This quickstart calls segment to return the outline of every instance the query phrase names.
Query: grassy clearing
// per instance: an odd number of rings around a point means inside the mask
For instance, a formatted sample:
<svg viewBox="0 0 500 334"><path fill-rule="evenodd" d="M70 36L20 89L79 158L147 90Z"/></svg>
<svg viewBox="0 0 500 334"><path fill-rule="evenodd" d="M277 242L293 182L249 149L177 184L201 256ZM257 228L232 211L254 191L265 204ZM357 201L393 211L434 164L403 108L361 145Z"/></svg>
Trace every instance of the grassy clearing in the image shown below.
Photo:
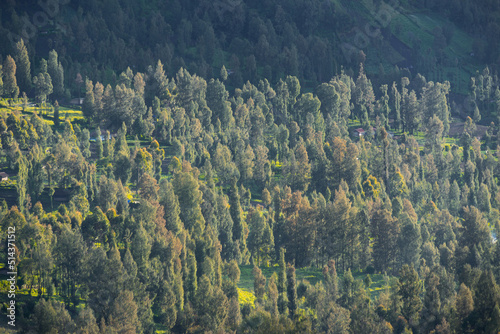
<svg viewBox="0 0 500 334"><path fill-rule="evenodd" d="M255 296L253 293L253 289L252 291L249 291L245 289L238 288L238 292L239 302L240 305L249 304L253 307L254 306Z"/></svg>
<svg viewBox="0 0 500 334"><path fill-rule="evenodd" d="M315 284L319 281L323 279L322 269L318 268L298 268L296 272L297 281L308 280L311 284ZM253 291L253 273L252 275L253 265L246 265L244 266L240 266L241 275L240 277L240 281L238 285L239 288L248 291ZM278 273L279 266L275 265L270 267L262 267L261 269L266 278L268 281L274 272Z"/></svg>
<svg viewBox="0 0 500 334"><path fill-rule="evenodd" d="M72 123L76 120L83 120L84 118L83 114L81 109L70 108L66 107L60 107L60 118L63 119L67 118L71 120Z"/></svg>
<svg viewBox="0 0 500 334"><path fill-rule="evenodd" d="M169 329L164 325L159 323L156 323L155 321L155 329L156 327L155 333L158 334L165 334L170 333Z"/></svg>
<svg viewBox="0 0 500 334"><path fill-rule="evenodd" d="M53 107L50 103L40 104L35 104L31 101L24 107L21 99L16 100L8 99L0 99L0 115L4 115L13 112L19 113L24 117L29 117L34 114L38 114L49 125L53 127L54 123ZM75 107L68 107L60 106L59 111L60 116L59 117L62 124L68 118L72 123L84 121L84 117L81 108Z"/></svg>
<svg viewBox="0 0 500 334"><path fill-rule="evenodd" d="M381 292L387 288L386 283L384 279L384 275L380 274L372 274L374 275L370 275L370 276L372 280L372 284L368 287L371 297L372 300L378 298ZM368 274L364 273L358 272L353 274L353 275L355 279L364 280Z"/></svg>
<svg viewBox="0 0 500 334"><path fill-rule="evenodd" d="M245 265L240 267L240 280L238 284L238 288L240 295L240 304L250 303L252 306L256 296L253 295L253 283L254 281L252 272L253 266L249 265ZM323 281L322 269L309 267L310 268L300 268L296 270L296 275L297 285L299 285L301 281L307 281L312 285L314 285L320 281ZM368 287L372 299L376 299L386 287L386 283L382 274L374 274L369 276L371 276L372 284ZM278 273L279 268L278 264L273 266L261 268L263 274L268 282L273 273ZM354 272L353 275L355 279L363 281L367 276L367 272ZM342 280L342 275L339 275L339 287Z"/></svg>

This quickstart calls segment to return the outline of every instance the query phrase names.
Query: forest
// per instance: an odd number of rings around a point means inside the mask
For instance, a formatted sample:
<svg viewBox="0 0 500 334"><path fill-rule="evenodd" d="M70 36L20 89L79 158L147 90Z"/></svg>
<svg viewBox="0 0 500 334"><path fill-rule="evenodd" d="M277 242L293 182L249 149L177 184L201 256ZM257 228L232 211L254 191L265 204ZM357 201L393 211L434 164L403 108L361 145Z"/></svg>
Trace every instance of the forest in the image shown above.
<svg viewBox="0 0 500 334"><path fill-rule="evenodd" d="M498 4L492 0L477 4L470 1L406 2L391 6L399 12L365 50L350 47L346 57L344 40L386 4L379 1L224 1L79 1L55 0L39 1L39 9L27 6L28 1L8 0L0 6L0 272L1 330L7 333L354 333L499 333L500 327L500 246L496 239L500 229L500 81L498 77ZM438 22L439 29L420 25L408 47L403 32L413 16ZM470 48L464 51L455 47L465 40Z"/></svg>

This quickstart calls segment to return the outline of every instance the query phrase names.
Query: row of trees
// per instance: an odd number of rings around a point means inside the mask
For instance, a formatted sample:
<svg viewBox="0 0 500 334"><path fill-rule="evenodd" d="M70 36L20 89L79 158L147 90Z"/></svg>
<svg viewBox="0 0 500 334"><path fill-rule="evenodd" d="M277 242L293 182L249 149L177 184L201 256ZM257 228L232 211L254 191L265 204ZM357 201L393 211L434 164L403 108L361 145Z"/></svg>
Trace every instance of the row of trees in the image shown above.
<svg viewBox="0 0 500 334"><path fill-rule="evenodd" d="M21 92L24 97L32 92L34 87L36 99L42 103L46 102L48 96L55 93L55 96L63 97L65 93L64 82L64 71L61 63L58 59L58 53L53 49L49 54L48 62L45 58L40 61L38 74L31 78L31 65L27 49L22 38L16 45L14 58L8 55L0 68L1 77L0 84L0 95L11 98L17 99Z"/></svg>

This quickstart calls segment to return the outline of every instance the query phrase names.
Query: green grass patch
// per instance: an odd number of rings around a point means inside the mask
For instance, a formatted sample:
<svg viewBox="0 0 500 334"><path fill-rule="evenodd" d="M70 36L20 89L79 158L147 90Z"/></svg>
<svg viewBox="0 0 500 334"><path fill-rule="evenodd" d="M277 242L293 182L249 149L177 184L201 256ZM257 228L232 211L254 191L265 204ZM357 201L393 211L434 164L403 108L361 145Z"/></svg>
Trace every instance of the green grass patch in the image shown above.
<svg viewBox="0 0 500 334"><path fill-rule="evenodd" d="M12 112L16 112L20 113L23 117L29 117L35 113L39 115L44 121L46 123L51 126L54 126L54 122L53 107L50 103L38 104L34 107L32 101L29 102L27 107L23 108L22 101L14 100L9 106L9 102L5 99L0 99L0 115L7 114ZM73 123L76 121L83 121L85 118L82 112L81 108L69 107L60 106L59 111L59 118L61 123L64 123L65 119L69 119Z"/></svg>
<svg viewBox="0 0 500 334"><path fill-rule="evenodd" d="M155 321L155 333L158 334L165 334L170 333L169 328L168 328L164 325L160 323L156 323Z"/></svg>
<svg viewBox="0 0 500 334"><path fill-rule="evenodd" d="M83 113L81 109L77 109L64 107L60 107L59 110L60 118L63 122L67 117L72 123L75 120L85 119Z"/></svg>
<svg viewBox="0 0 500 334"><path fill-rule="evenodd" d="M253 307L254 307L255 296L252 291L249 291L245 289L242 289L238 288L238 292L239 302L240 305L249 304Z"/></svg>
<svg viewBox="0 0 500 334"><path fill-rule="evenodd" d="M368 288L369 291L372 299L377 299L381 292L385 290L386 286L386 285L383 274L372 274L374 275L370 275L372 282L372 283ZM364 281L368 274L366 273L361 272L357 272L353 274L353 278Z"/></svg>
<svg viewBox="0 0 500 334"><path fill-rule="evenodd" d="M252 306L254 298L253 293L254 289L253 287L254 281L252 271L254 266L250 265L240 266L240 280L238 284L238 290L240 293L240 305L249 302L249 298L253 297L252 302ZM301 281L307 281L312 285L314 285L320 281L323 281L323 274L321 268L308 267L306 268L300 268L296 269L296 273L297 287ZM386 288L383 274L372 274L371 277L372 283L368 288L372 299L378 298L381 292ZM262 272L268 282L273 273L278 273L279 269L278 265L267 267L261 267ZM354 272L353 277L358 280L364 280L368 274L365 272ZM341 286L342 276L340 273L339 278L339 287Z"/></svg>
<svg viewBox="0 0 500 334"><path fill-rule="evenodd" d="M296 270L296 277L297 281L305 280L309 281L313 285L319 281L323 279L322 269L318 268L310 268L300 268ZM250 265L240 266L241 275L240 276L240 281L238 284L238 288L248 291L253 291L253 280L254 282L252 271L254 266ZM276 264L275 266L265 267L260 268L265 276L268 281L274 272L278 273L279 268Z"/></svg>

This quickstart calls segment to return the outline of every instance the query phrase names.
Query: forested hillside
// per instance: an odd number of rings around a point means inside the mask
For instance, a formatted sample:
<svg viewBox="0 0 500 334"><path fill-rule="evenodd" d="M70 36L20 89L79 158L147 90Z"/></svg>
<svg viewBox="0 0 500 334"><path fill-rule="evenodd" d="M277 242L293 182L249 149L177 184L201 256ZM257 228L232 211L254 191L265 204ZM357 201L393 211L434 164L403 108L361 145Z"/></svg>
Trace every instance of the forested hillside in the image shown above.
<svg viewBox="0 0 500 334"><path fill-rule="evenodd" d="M500 82L496 74L495 46L474 50L455 48L462 40L481 45L471 40L482 30L494 34L495 28L478 19L495 19L495 4L389 4L397 12L383 30L384 38L373 39L366 50L345 48L351 35L351 46L355 46L356 27L362 27L389 5L373 1L297 1L284 4L235 1L220 2L60 1L43 10L50 19L25 40L2 43L0 94L0 233L3 250L0 259L2 330L24 333L498 333L500 325L500 247L496 239L500 228L500 154L498 120L500 113ZM38 9L14 0L2 4L2 38L22 33L25 10L30 20ZM428 51L415 55L418 45L427 45L430 22L447 22L454 33L431 65ZM407 46L406 24L418 25L422 44ZM462 66L449 63L451 54L461 55ZM473 25L465 20L471 11ZM434 41L443 41L435 31Z"/></svg>
<svg viewBox="0 0 500 334"><path fill-rule="evenodd" d="M28 46L30 61L37 66L42 58L48 58L49 50L56 49L66 73L66 89L58 94L75 96L82 87L75 79L78 75L114 85L119 79L118 75L128 67L145 74L149 65L161 60L168 76L174 76L181 67L208 80L217 75L223 64L231 72L227 83L232 89L240 87L248 80L255 82L264 78L274 83L288 75L297 76L304 87L311 89L341 72L342 65L354 77L359 63L365 59L369 75L377 75L377 85L394 81L403 70L403 76L412 77L419 73L434 81L450 81L458 92L466 93L469 77L488 64L495 72L498 64L500 26L496 23L499 9L495 1L394 1L385 2L369 0L352 1L346 0L245 1L239 0L193 1L188 0L150 1L115 0L110 1L46 0L34 5L31 0L5 0L0 7L0 55L15 54L15 43L22 37Z"/></svg>

